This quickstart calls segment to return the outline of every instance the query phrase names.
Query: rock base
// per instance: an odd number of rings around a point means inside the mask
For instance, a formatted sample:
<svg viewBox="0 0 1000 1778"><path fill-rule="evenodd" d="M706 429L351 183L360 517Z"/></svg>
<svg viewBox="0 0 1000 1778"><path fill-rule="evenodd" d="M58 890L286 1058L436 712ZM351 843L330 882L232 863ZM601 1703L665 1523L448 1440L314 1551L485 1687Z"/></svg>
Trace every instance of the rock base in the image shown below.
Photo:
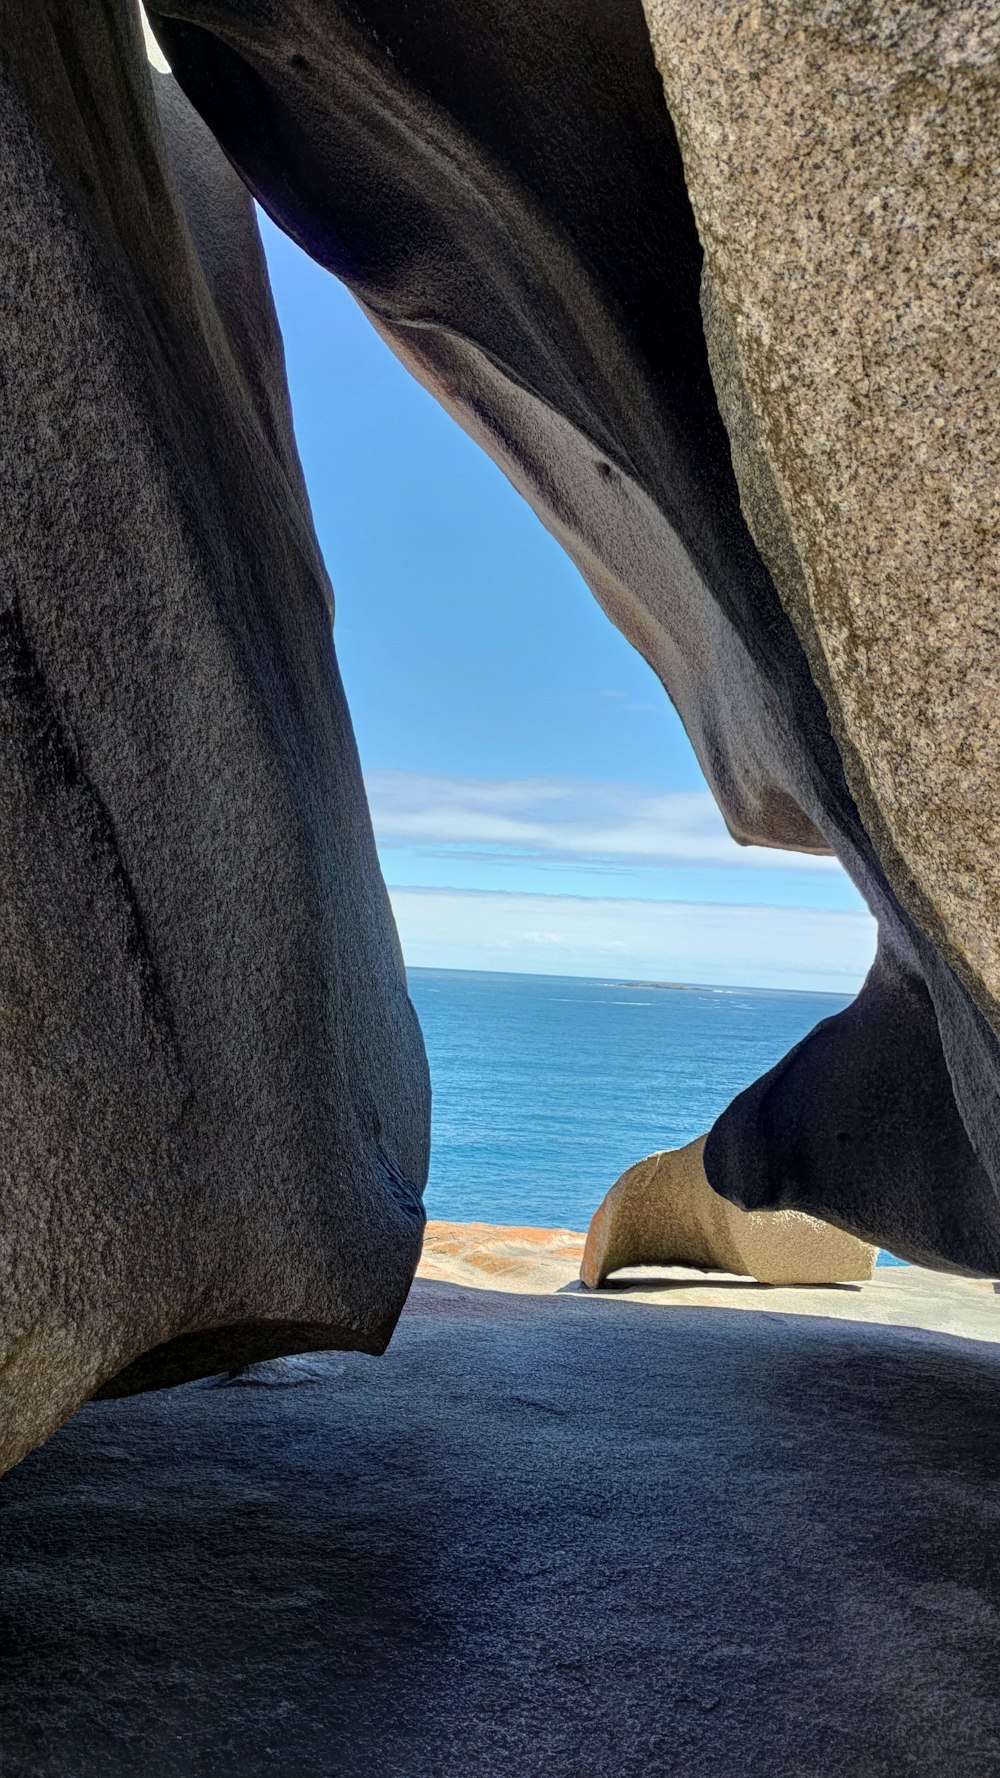
<svg viewBox="0 0 1000 1778"><path fill-rule="evenodd" d="M473 1288L418 1279L386 1358L337 1353L260 1366L238 1378L91 1405L5 1479L0 1490L0 1557L4 1569L3 1778L373 1778L582 1778L670 1772L693 1778L993 1778L1000 1767L1000 1622L988 1558L1000 1531L995 1475L1000 1464L1000 1304L990 1285L897 1270L861 1286L793 1293L732 1280L661 1279L659 1310L622 1292L593 1295L570 1284L575 1265L539 1244L549 1289ZM909 1327L834 1319L892 1305ZM817 1305L811 1315L775 1312L794 1296ZM678 1306L728 1301L745 1309Z"/></svg>

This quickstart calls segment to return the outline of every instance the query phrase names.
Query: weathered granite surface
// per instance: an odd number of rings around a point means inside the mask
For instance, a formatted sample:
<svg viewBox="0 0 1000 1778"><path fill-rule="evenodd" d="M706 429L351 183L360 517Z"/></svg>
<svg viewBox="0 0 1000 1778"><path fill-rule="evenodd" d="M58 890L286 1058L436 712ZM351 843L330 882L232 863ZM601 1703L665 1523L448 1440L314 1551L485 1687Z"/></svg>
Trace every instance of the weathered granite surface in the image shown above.
<svg viewBox="0 0 1000 1778"><path fill-rule="evenodd" d="M934 1008L925 982L883 943L859 996L845 1011L823 1022L772 1069L737 1098L709 1132L704 1156L708 1177L746 1208L794 1206L871 1235L880 1244L917 1263L933 1266L948 1255L952 1268L1000 1275L1000 1246L995 1233L995 1187L974 1153L953 1097Z"/></svg>
<svg viewBox="0 0 1000 1778"><path fill-rule="evenodd" d="M0 1492L0 1690L5 1778L373 1778L635 1778L651 1772L715 1778L991 1778L1000 1766L1000 1614L993 1560L1000 1524L995 1478L1000 1458L999 1301L986 1283L897 1271L865 1285L788 1292L737 1280L671 1279L654 1307L625 1293L528 1294L417 1281L387 1357L314 1356L261 1367L228 1387L212 1383L89 1406L6 1479ZM909 1327L829 1318L879 1310L909 1296Z"/></svg>
<svg viewBox="0 0 1000 1778"><path fill-rule="evenodd" d="M991 836L999 813L982 787L994 746L996 639L987 566L992 360L986 340L994 189L982 186L997 116L988 107L995 7L721 4L650 8L664 67L677 21L678 120L692 171L682 161L638 0L464 0L404 9L392 0L299 0L247 9L233 0L185 0L153 14L154 28L180 81L266 209L315 257L347 280L396 352L492 454L574 556L609 615L652 663L675 701L734 834L755 843L837 851L880 921L880 963L854 1023L822 1034L782 1077L782 1113L811 1121L812 1143L792 1161L761 1095L737 1102L705 1149L710 1184L744 1209L801 1208L920 1261L990 1273L1000 1269L1000 1060L989 964L997 941ZM863 1046L904 1089L906 1118L879 1119L879 1081L862 1082L840 1047L870 1013ZM748 349L798 310L775 358ZM697 225L704 213L711 236L706 291ZM726 94L751 135L736 151ZM823 203L842 173L826 242ZM865 223L867 199L884 188L884 210ZM816 161L799 175L792 163L804 144ZM777 140L765 142L772 94Z"/></svg>
<svg viewBox="0 0 1000 1778"><path fill-rule="evenodd" d="M996 2L856 5L852 0L644 0L705 254L702 303L712 369L747 518L822 692L850 788L890 886L924 940L893 959L891 1046L885 1069L908 1106L934 1103L908 1137L877 1066L863 1093L881 1098L919 1182L905 1211L913 1257L969 1251L958 1224L991 1223L1000 1164L996 1042L1000 985L1000 866L994 837L1000 823L1000 352L1000 6ZM770 1130L759 1129L759 1093L741 1103L706 1159L713 1181L727 1192L751 1150L769 1182L739 1201L780 1203L789 1188L787 1132L772 1094ZM886 1021L886 969L866 995L873 1015L863 1031L854 1013L837 1047L845 1062L848 1034L875 1062ZM831 1185L805 1189L837 1217L862 1196L847 1171ZM842 1118L853 1165L874 1164L871 1120ZM804 1122L803 1067L784 1073L780 1111ZM939 1035L973 1155L949 1113L944 1064L929 1057ZM819 1057L808 1068L812 1090L819 1088Z"/></svg>
<svg viewBox="0 0 1000 1778"><path fill-rule="evenodd" d="M383 1348L403 1302L419 1252L429 1109L425 1061L372 840L353 738L331 646L331 601L292 436L281 346L250 198L172 80L150 75L132 7L10 0L0 26L0 255L3 265L0 580L0 1252L0 1468L14 1461L98 1389L147 1387L304 1346Z"/></svg>
<svg viewBox="0 0 1000 1778"><path fill-rule="evenodd" d="M591 1299L611 1306L621 1300L673 1308L722 1308L866 1322L888 1327L912 1327L990 1342L1000 1342L1000 1290L995 1280L962 1278L917 1266L879 1266L866 1280L827 1285L764 1284L751 1278L684 1266L627 1264ZM583 1232L547 1228L428 1221L417 1277L435 1282L534 1295L590 1293L579 1277L587 1240Z"/></svg>
<svg viewBox="0 0 1000 1778"><path fill-rule="evenodd" d="M633 1265L672 1265L751 1276L764 1284L825 1284L871 1278L878 1250L836 1227L795 1210L746 1211L711 1189L704 1170L704 1136L679 1149L654 1153L629 1167L611 1188L591 1219L579 1276L589 1288L599 1288L610 1274Z"/></svg>
<svg viewBox="0 0 1000 1778"><path fill-rule="evenodd" d="M442 0L433 9L385 0L176 0L153 20L181 84L253 191L308 251L347 279L393 347L499 461L579 563L609 615L652 662L678 706L734 834L750 842L838 852L880 920L879 958L857 1006L819 1029L722 1116L704 1148L709 1184L744 1210L803 1210L931 1265L1000 1272L1000 1048L997 1037L995 505L997 5L857 6L853 0L649 1L659 73L640 0ZM11 0L1 20L3 355L0 647L0 925L4 1291L0 1330L6 1461L12 1461L94 1391L166 1382L296 1346L384 1346L417 1258L427 1139L427 1075L377 863L330 638L330 600L293 444L276 326L247 192L169 80L151 83L130 4Z"/></svg>
<svg viewBox="0 0 1000 1778"><path fill-rule="evenodd" d="M1000 8L996 0L866 0L644 0L703 247L708 346L745 512L821 688L854 796L894 889L995 1024L1000 996L1000 606L997 599L1000 538Z"/></svg>

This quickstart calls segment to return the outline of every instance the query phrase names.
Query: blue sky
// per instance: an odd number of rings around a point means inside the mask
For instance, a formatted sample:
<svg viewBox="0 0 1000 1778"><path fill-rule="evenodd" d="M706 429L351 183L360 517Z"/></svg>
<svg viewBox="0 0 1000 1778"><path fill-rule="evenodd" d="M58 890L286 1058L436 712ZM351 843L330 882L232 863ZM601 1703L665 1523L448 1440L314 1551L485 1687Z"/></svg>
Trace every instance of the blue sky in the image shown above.
<svg viewBox="0 0 1000 1778"><path fill-rule="evenodd" d="M644 662L608 622L568 559L505 478L394 359L345 291L261 216L261 223L285 346L298 442L336 601L335 642L356 730L380 853L408 963L421 965L643 977L851 992L859 985L872 955L875 927L836 862L737 846L728 836L670 700Z"/></svg>

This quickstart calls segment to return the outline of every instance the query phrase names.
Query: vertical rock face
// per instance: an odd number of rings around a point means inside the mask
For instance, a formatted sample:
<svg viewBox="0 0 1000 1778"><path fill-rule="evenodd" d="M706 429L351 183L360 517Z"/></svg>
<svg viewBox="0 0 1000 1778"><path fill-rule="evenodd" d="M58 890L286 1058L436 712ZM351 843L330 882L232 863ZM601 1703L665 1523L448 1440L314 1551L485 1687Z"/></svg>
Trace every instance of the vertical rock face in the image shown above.
<svg viewBox="0 0 1000 1778"><path fill-rule="evenodd" d="M895 891L956 968L992 1020L1000 1003L1000 607L997 599L1000 535L1000 4L885 0L645 0L704 250L708 344L745 512L821 688L856 801Z"/></svg>
<svg viewBox="0 0 1000 1778"><path fill-rule="evenodd" d="M1000 617L997 600L1000 528L1000 5L977 4L764 0L645 0L704 250L703 305L710 356L745 512L819 685L854 799L904 921L883 913L888 945L867 994L888 1047L867 1046L876 1072L895 1079L899 1097L879 1118L888 1179L922 1179L910 1251L974 1252L995 1198L978 1162L1000 1180L997 1030L1000 1025ZM754 1135L751 1099L733 1109L741 1139L709 1145L708 1166L729 1190L753 1151L761 1202L788 1188L788 1143L777 1138L772 1084L770 1136ZM949 1128L949 1074L975 1154ZM937 1022L948 1062L918 1080ZM781 1078L783 1107L807 1065L802 1057ZM858 1163L875 1126L859 1110L868 1137L844 1136ZM1000 1262L995 1237L977 1256L991 1272ZM927 1163L933 1155L941 1187L932 1207ZM907 1143L897 1111L905 1102L912 1116ZM863 1045L857 1009L844 1027Z"/></svg>
<svg viewBox="0 0 1000 1778"><path fill-rule="evenodd" d="M382 1349L402 1304L419 1251L429 1118L425 1061L372 840L353 738L331 647L331 602L292 437L282 353L250 198L171 79L150 75L131 8L11 0L2 20L0 218L4 289L0 637L0 1248L0 1462L13 1462L93 1392L153 1386L306 1345Z"/></svg>
<svg viewBox="0 0 1000 1778"><path fill-rule="evenodd" d="M989 221L998 188L984 173L996 140L994 5L962 7L650 0L650 24L684 158L671 124L639 0L454 0L402 9L392 0L297 0L247 9L235 0L174 0L153 22L178 79L263 204L304 247L349 282L393 347L495 457L574 556L608 613L653 664L677 705L732 831L743 841L837 852L880 920L883 960L872 991L813 1055L837 1052L831 1070L796 1060L767 1104L816 1118L815 1142L789 1146L752 1094L735 1102L705 1146L709 1183L745 1208L798 1207L933 1263L993 1271L1000 1251L1000 1062L996 1014L994 618L986 551L997 484L988 457L995 428L987 322L995 282ZM915 1119L910 1139L857 1095L842 1049L869 1016L893 1039L888 1067ZM864 1156L866 1178L851 1183L836 1155Z"/></svg>

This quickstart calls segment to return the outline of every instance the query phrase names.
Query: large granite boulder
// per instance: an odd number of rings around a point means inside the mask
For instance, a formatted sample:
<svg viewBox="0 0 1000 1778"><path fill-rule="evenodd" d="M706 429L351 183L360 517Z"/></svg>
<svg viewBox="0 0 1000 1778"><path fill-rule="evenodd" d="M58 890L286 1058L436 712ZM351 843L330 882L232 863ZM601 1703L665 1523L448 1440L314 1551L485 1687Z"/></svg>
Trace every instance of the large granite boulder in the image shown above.
<svg viewBox="0 0 1000 1778"><path fill-rule="evenodd" d="M996 5L862 8L844 1L651 4L650 17L686 160L678 146L639 0L512 0L499 18L489 0L441 0L431 9L382 0L296 0L247 8L236 0L176 0L151 16L178 79L264 206L312 255L348 281L396 352L493 455L577 561L604 608L654 666L677 705L732 831L742 841L837 852L881 923L880 972L842 1036L879 1011L864 1048L905 1091L905 1113L881 1120L871 1097L858 1107L853 1068L796 1065L783 1076L781 1106L809 1123L810 1141L791 1152L757 1097L738 1100L705 1147L709 1183L746 1209L801 1208L928 1263L991 1272L1000 1268L1000 1073L994 972L997 938L993 876L996 632L983 555L990 522L988 310L994 190L980 172L995 145ZM710 280L704 292L698 223L706 233Z"/></svg>
<svg viewBox="0 0 1000 1778"><path fill-rule="evenodd" d="M747 519L819 684L851 792L893 894L925 942L881 964L836 1041L838 1072L858 1075L859 1113L844 1132L855 1166L871 1172L872 1096L921 1185L906 1220L912 1254L969 1250L953 1220L990 1224L1000 1163L995 1032L1000 1021L1000 607L996 598L1000 528L1000 207L1000 3L853 4L848 0L644 0L705 254L702 301L710 359ZM728 1187L756 1151L754 1202L788 1190L788 1122L808 1101L802 1058L781 1073L781 1118L771 1097L771 1134L754 1135L762 1094L745 1098L708 1154L710 1172ZM987 1183L949 1107L949 1072L972 1144L992 1177ZM935 1120L911 1121L936 1072ZM978 1256L993 1271L1000 1263L995 1239ZM869 1056L865 1080L847 1045ZM938 1027L944 1037L947 1070L934 1052Z"/></svg>
<svg viewBox="0 0 1000 1778"><path fill-rule="evenodd" d="M731 442L743 508L820 686L851 789L894 891L953 966L993 1023L1000 1003L1000 605L996 596L1000 531L1000 197L1000 0L867 0L644 0L704 253L703 309L714 381Z"/></svg>
<svg viewBox="0 0 1000 1778"><path fill-rule="evenodd" d="M4 291L0 644L0 1141L3 1289L0 1298L0 1466L14 1462L90 1395L155 1386L301 1347L384 1348L419 1254L428 1126L426 1065L371 835L354 742L331 647L331 601L292 437L282 353L250 198L171 79L151 76L132 8L10 0L2 16L0 209Z"/></svg>

